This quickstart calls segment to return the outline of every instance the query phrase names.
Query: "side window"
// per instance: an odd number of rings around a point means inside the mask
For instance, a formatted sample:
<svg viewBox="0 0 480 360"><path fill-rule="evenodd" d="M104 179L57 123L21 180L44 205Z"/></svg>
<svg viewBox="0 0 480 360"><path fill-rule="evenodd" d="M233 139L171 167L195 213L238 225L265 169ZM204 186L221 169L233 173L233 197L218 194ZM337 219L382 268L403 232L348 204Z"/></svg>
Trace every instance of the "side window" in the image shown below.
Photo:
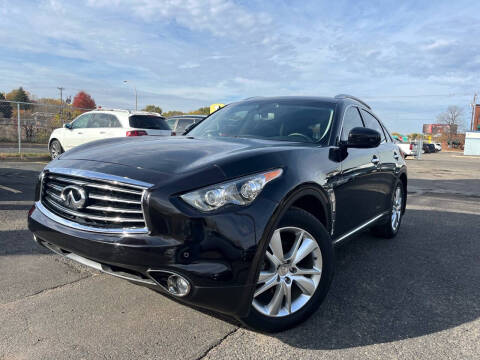
<svg viewBox="0 0 480 360"><path fill-rule="evenodd" d="M168 125L171 129L171 130L175 130L175 124L177 119L170 119L166 120L166 121Z"/></svg>
<svg viewBox="0 0 480 360"><path fill-rule="evenodd" d="M366 111L362 109L362 116L364 120L365 124L365 127L375 130L379 132L381 136L381 143L386 142L386 140L384 132L382 127L377 119L372 115Z"/></svg>
<svg viewBox="0 0 480 360"><path fill-rule="evenodd" d="M183 133L188 126L194 122L192 119L180 119L178 122L177 127L175 131L178 133Z"/></svg>
<svg viewBox="0 0 480 360"><path fill-rule="evenodd" d="M95 113L90 120L88 126L90 128L110 128L121 127L121 125L117 118L114 115L101 113Z"/></svg>
<svg viewBox="0 0 480 360"><path fill-rule="evenodd" d="M343 141L349 140L348 139L349 132L354 128L357 127L362 127L364 126L360 115L357 108L353 106L350 106L345 113L343 122L343 126L340 140Z"/></svg>
<svg viewBox="0 0 480 360"><path fill-rule="evenodd" d="M386 136L386 141L389 142L394 142L392 137L390 133L387 129L383 124L381 124L383 129Z"/></svg>
<svg viewBox="0 0 480 360"><path fill-rule="evenodd" d="M116 116L115 115L107 114L108 118L108 123L107 127L112 128L120 128L122 127L120 122Z"/></svg>
<svg viewBox="0 0 480 360"><path fill-rule="evenodd" d="M73 121L72 125L72 129L88 128L88 123L90 119L93 116L90 114L82 114L84 115L80 115L77 119Z"/></svg>

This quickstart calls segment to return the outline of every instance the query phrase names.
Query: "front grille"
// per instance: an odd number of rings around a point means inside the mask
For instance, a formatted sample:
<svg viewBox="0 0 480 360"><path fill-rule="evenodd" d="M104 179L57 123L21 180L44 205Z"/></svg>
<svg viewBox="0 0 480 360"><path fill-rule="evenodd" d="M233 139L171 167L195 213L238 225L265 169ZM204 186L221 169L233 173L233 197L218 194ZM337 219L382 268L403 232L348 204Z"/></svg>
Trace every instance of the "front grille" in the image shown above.
<svg viewBox="0 0 480 360"><path fill-rule="evenodd" d="M99 230L125 232L147 230L142 206L143 194L147 187L138 185L139 181L132 184L112 179L117 178L109 175L96 173L94 177L77 175L82 171L59 172L47 171L43 174L41 194L41 203L47 210L63 219L67 220L69 225L78 224L80 228L90 228ZM80 192L85 195L85 200L79 207L68 201L68 196L73 187L73 199L79 198ZM88 172L90 176L93 172Z"/></svg>

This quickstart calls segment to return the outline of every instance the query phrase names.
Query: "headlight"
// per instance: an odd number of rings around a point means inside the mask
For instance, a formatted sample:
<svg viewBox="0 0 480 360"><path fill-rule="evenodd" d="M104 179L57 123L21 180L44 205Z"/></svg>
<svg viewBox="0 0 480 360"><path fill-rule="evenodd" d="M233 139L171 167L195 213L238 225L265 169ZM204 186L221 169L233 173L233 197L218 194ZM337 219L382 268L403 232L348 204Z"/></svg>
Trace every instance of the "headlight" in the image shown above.
<svg viewBox="0 0 480 360"><path fill-rule="evenodd" d="M210 211L215 210L227 204L247 205L254 201L257 196L263 189L267 183L281 176L283 169L275 169L267 172L249 176L227 182L214 185L191 192L180 196L184 201L196 208L203 211Z"/></svg>

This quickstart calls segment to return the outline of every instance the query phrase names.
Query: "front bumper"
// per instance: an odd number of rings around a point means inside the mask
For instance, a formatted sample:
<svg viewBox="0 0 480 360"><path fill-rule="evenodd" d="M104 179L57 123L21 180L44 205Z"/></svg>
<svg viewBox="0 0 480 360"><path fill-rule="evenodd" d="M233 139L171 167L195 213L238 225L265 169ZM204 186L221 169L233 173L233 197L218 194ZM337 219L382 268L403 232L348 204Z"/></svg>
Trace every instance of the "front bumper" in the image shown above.
<svg viewBox="0 0 480 360"><path fill-rule="evenodd" d="M230 212L197 218L185 216L176 216L168 234L153 233L149 234L107 234L84 231L66 226L53 220L43 212L41 203L37 202L28 219L29 228L39 244L69 258L102 271L169 294L158 278L163 272L179 274L189 281L192 288L188 295L178 299L183 302L227 314L240 317L247 315L250 307L252 293L254 288L256 267L254 261L261 235L268 220L268 213L272 214L277 205L269 200L259 199L258 203L239 212ZM260 224L256 222L254 214L262 211Z"/></svg>

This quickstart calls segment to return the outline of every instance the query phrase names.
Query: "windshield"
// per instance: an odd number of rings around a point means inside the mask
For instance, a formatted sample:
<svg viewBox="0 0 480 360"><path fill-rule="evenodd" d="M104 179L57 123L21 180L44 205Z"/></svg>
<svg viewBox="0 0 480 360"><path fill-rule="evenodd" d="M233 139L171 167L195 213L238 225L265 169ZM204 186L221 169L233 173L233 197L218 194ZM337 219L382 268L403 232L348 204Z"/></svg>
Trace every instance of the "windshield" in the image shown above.
<svg viewBox="0 0 480 360"><path fill-rule="evenodd" d="M229 105L217 111L190 131L187 136L204 137L247 137L274 140L315 143L326 141L332 124L336 104L316 101L298 100L285 100L281 101L259 100Z"/></svg>
<svg viewBox="0 0 480 360"><path fill-rule="evenodd" d="M170 128L165 121L163 117L152 115L133 115L129 117L129 121L130 127L134 128L147 129L170 130Z"/></svg>

